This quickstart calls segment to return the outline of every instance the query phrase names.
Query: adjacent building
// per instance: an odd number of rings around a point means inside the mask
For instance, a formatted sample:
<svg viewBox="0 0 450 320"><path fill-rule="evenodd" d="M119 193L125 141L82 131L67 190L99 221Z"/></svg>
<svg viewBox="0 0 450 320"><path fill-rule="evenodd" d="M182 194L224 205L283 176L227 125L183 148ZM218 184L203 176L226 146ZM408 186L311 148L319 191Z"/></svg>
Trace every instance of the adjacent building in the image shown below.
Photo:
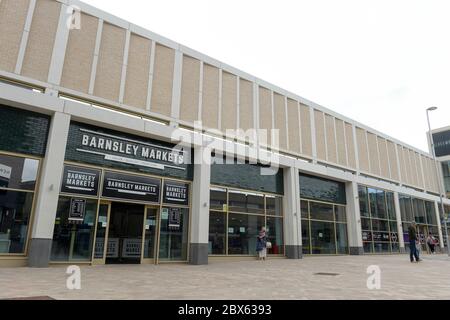
<svg viewBox="0 0 450 320"><path fill-rule="evenodd" d="M422 239L431 231L444 245L442 217L439 211L439 184L443 182L435 174L436 164L431 155L317 104L214 59L76 0L2 0L0 7L0 266L21 266L44 267L61 264L159 263L182 262L205 264L213 259L254 259L257 233L264 226L273 245L269 251L270 257L296 259L311 255L401 254L408 249L407 228L412 221L417 221Z"/></svg>

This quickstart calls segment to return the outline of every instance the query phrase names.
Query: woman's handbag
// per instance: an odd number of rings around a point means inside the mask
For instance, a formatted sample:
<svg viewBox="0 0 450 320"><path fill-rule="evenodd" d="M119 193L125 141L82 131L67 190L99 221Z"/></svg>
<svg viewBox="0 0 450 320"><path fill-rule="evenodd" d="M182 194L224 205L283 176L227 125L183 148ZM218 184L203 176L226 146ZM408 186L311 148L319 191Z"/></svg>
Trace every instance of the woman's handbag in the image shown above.
<svg viewBox="0 0 450 320"><path fill-rule="evenodd" d="M268 241L266 243L266 247L267 249L271 249L272 247L272 243Z"/></svg>

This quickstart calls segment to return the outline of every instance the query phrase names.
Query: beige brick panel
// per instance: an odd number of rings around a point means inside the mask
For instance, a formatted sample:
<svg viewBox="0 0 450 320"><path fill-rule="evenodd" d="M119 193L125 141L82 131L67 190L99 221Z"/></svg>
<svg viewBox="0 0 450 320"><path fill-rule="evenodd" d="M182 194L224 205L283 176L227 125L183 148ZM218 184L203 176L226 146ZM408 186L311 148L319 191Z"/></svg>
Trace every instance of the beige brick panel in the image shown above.
<svg viewBox="0 0 450 320"><path fill-rule="evenodd" d="M380 171L381 176L390 179L391 177L389 171L390 170L389 165L389 160L387 148L387 144L386 139L379 137L377 137L378 148L379 152L380 162L381 173Z"/></svg>
<svg viewBox="0 0 450 320"><path fill-rule="evenodd" d="M416 152L415 153L415 161L418 178L418 186L422 188L425 188L425 186L423 178L423 173L420 158L420 154Z"/></svg>
<svg viewBox="0 0 450 320"><path fill-rule="evenodd" d="M300 105L301 121L300 126L301 132L302 150L302 154L312 157L312 134L311 119L310 108L307 106L302 104Z"/></svg>
<svg viewBox="0 0 450 320"><path fill-rule="evenodd" d="M253 108L253 86L252 82L240 78L240 86L239 91L240 95L239 99L239 123L240 129L246 131L250 129L254 129Z"/></svg>
<svg viewBox="0 0 450 320"><path fill-rule="evenodd" d="M151 44L150 40L139 36L133 33L130 38L130 43L127 67L126 79L124 97L124 104L143 109L146 109L148 93L148 89L150 65Z"/></svg>
<svg viewBox="0 0 450 320"><path fill-rule="evenodd" d="M48 76L55 40L61 8L61 4L52 0L37 0L35 8L29 36L22 69L22 74L28 77L47 82Z"/></svg>
<svg viewBox="0 0 450 320"><path fill-rule="evenodd" d="M192 122L198 120L198 114L200 83L200 60L195 59L184 55L183 60L182 79L181 94L180 119L185 121Z"/></svg>
<svg viewBox="0 0 450 320"><path fill-rule="evenodd" d="M329 115L325 115L326 134L327 144L327 149L328 161L334 163L338 163L337 158L337 147L335 129L334 121L334 117Z"/></svg>
<svg viewBox="0 0 450 320"><path fill-rule="evenodd" d="M343 121L338 119L335 120L336 132L336 138L338 155L338 161L337 163L341 165L347 166L347 159L346 150L345 143L346 145L345 132L345 126Z"/></svg>
<svg viewBox="0 0 450 320"><path fill-rule="evenodd" d="M369 155L370 166L371 168L371 173L372 173L376 175L381 175L380 170L379 155L377 145L377 137L376 135L369 132L367 134L368 141Z"/></svg>
<svg viewBox="0 0 450 320"><path fill-rule="evenodd" d="M25 22L29 6L29 0L2 0L0 3L0 69L9 72L14 72L24 29Z"/></svg>
<svg viewBox="0 0 450 320"><path fill-rule="evenodd" d="M288 125L289 133L288 131L289 137L289 147L290 151L299 154L301 153L300 136L299 110L298 106L298 102L288 98L287 109Z"/></svg>
<svg viewBox="0 0 450 320"><path fill-rule="evenodd" d="M156 46L154 71L151 104L151 111L164 115L169 116L171 115L173 85L174 70L175 52L174 50L158 44Z"/></svg>
<svg viewBox="0 0 450 320"><path fill-rule="evenodd" d="M286 110L285 97L279 94L275 93L274 96L274 105L275 129L278 130L279 142L279 148L282 150L287 150L287 137L286 114Z"/></svg>
<svg viewBox="0 0 450 320"><path fill-rule="evenodd" d="M103 26L102 36L95 82L94 95L107 99L115 101L119 100L124 51L126 32L126 30L106 23Z"/></svg>
<svg viewBox="0 0 450 320"><path fill-rule="evenodd" d="M397 158L396 152L395 145L392 141L387 141L388 151L389 162L390 166L391 178L398 181L400 177L399 176L399 172Z"/></svg>
<svg viewBox="0 0 450 320"><path fill-rule="evenodd" d="M203 90L202 117L203 125L209 128L218 129L218 123L219 101L219 69L210 65L204 64L203 86Z"/></svg>
<svg viewBox="0 0 450 320"><path fill-rule="evenodd" d="M61 82L61 86L84 93L88 93L89 89L92 66L95 48L98 25L98 19L89 15L82 13L81 16L81 30L74 29L70 31L64 64Z"/></svg>
<svg viewBox="0 0 450 320"><path fill-rule="evenodd" d="M325 160L326 162L326 141L325 132L324 119L324 115L321 111L315 110L314 109L314 113L316 140L316 145L317 155L318 159Z"/></svg>
<svg viewBox="0 0 450 320"><path fill-rule="evenodd" d="M270 145L271 143L272 115L272 108L271 95L271 91L263 87L259 87L259 107L260 129L266 130L267 144Z"/></svg>
<svg viewBox="0 0 450 320"><path fill-rule="evenodd" d="M370 172L369 159L369 152L367 143L365 130L364 130L360 128L356 128L356 135L358 150L359 167L361 171Z"/></svg>
<svg viewBox="0 0 450 320"><path fill-rule="evenodd" d="M355 143L353 135L353 128L351 124L347 123L345 123L346 140L347 144L348 166L352 168L356 169L356 160Z"/></svg>
<svg viewBox="0 0 450 320"><path fill-rule="evenodd" d="M222 72L222 101L221 128L224 133L228 129L237 129L237 77L227 72Z"/></svg>
<svg viewBox="0 0 450 320"><path fill-rule="evenodd" d="M397 145L398 155L399 156L400 170L402 179L401 179L403 184L408 184L409 182L408 172L407 169L405 156L403 148L401 145Z"/></svg>

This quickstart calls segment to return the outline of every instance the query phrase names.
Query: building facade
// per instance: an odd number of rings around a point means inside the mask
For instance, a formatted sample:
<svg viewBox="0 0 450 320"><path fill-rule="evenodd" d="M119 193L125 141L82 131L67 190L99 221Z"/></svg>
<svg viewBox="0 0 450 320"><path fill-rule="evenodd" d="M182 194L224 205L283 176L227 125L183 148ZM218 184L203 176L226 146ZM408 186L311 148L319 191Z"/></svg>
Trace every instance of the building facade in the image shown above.
<svg viewBox="0 0 450 320"><path fill-rule="evenodd" d="M298 259L305 255L324 254L333 255L350 254L403 253L408 239L406 229L412 221L417 221L422 238L430 231L444 243L439 201L439 178L434 174L436 164L430 155L362 124L195 51L78 1L73 0L2 0L0 4L0 243L0 265L44 267L57 264L154 263L183 262L206 264L209 260L254 258L257 232L265 226L272 244L270 257Z"/></svg>

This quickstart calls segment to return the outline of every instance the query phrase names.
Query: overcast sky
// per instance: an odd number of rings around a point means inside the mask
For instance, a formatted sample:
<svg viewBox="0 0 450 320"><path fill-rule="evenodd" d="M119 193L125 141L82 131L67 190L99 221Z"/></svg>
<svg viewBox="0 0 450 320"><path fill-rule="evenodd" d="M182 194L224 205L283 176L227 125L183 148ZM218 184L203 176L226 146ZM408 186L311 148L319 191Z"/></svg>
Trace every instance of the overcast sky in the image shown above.
<svg viewBox="0 0 450 320"><path fill-rule="evenodd" d="M426 136L427 126L425 109L435 104L440 109L433 112L431 118L432 128L450 126L450 1L424 0L376 0L372 1L352 0L275 0L130 0L122 1L100 0L83 0L90 4L265 80L324 106L416 147L428 151Z"/></svg>

